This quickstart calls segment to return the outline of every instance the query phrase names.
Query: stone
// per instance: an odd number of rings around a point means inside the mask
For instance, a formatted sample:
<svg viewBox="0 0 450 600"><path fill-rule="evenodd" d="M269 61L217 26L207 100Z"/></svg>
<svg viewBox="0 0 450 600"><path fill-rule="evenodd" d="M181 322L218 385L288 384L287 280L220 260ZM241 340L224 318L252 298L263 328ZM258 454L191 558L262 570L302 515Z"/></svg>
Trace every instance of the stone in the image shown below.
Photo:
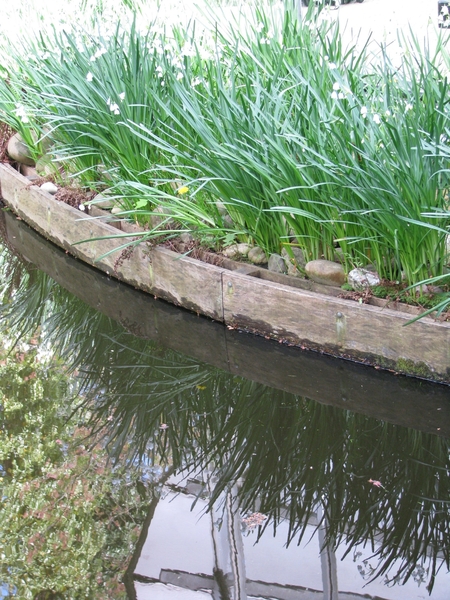
<svg viewBox="0 0 450 600"><path fill-rule="evenodd" d="M344 284L346 280L345 272L343 266L337 263L327 260L319 259L308 262L305 267L306 275L315 282L325 285L334 286L340 286Z"/></svg>
<svg viewBox="0 0 450 600"><path fill-rule="evenodd" d="M42 130L42 135L39 141L41 145L41 147L44 152L48 152L52 146L53 145L53 141L52 136L53 130L50 126L46 125L45 125Z"/></svg>
<svg viewBox="0 0 450 600"><path fill-rule="evenodd" d="M224 249L222 253L228 258L233 259L237 259L243 257L247 257L251 248L253 248L249 244L245 243L241 243L235 244L229 246Z"/></svg>
<svg viewBox="0 0 450 600"><path fill-rule="evenodd" d="M287 270L287 274L291 276L297 276L301 275L298 269L304 269L306 262L303 251L299 248L295 247L291 247L290 250L295 256L291 257L287 250L284 247L281 252L281 256L285 262Z"/></svg>
<svg viewBox="0 0 450 600"><path fill-rule="evenodd" d="M257 246L251 248L248 253L248 258L251 263L259 265L268 263L267 258L267 257L265 253L262 248L261 248Z"/></svg>
<svg viewBox="0 0 450 600"><path fill-rule="evenodd" d="M104 164L99 164L97 167L97 171L103 180L112 181L112 177L110 172Z"/></svg>
<svg viewBox="0 0 450 600"><path fill-rule="evenodd" d="M422 285L417 285L411 288L414 292L417 297L430 293L427 285L425 284L420 284Z"/></svg>
<svg viewBox="0 0 450 600"><path fill-rule="evenodd" d="M236 259L239 255L238 246L237 244L233 244L223 249L222 254L226 257L232 259Z"/></svg>
<svg viewBox="0 0 450 600"><path fill-rule="evenodd" d="M231 217L228 214L223 217L223 226L229 229L234 229L235 225L234 222Z"/></svg>
<svg viewBox="0 0 450 600"><path fill-rule="evenodd" d="M270 255L268 262L268 270L272 272L284 274L288 273L287 272L287 267L283 257L276 253Z"/></svg>
<svg viewBox="0 0 450 600"><path fill-rule="evenodd" d="M108 196L103 193L99 193L92 199L93 200L89 203L101 209L107 210L111 210L114 206L113 202Z"/></svg>
<svg viewBox="0 0 450 600"><path fill-rule="evenodd" d="M20 168L18 170L24 177L28 178L32 177L36 179L38 177L37 173L36 168L28 165L20 164Z"/></svg>
<svg viewBox="0 0 450 600"><path fill-rule="evenodd" d="M182 232L179 237L181 242L185 244L188 244L194 241L194 238L191 233L187 232Z"/></svg>
<svg viewBox="0 0 450 600"><path fill-rule="evenodd" d="M444 290L439 286L432 285L428 285L427 287L430 294L440 294L444 292Z"/></svg>
<svg viewBox="0 0 450 600"><path fill-rule="evenodd" d="M150 217L151 227L156 228L162 226L163 229L176 229L176 225L173 219L170 218L171 212L170 208L166 207L160 205L155 207Z"/></svg>
<svg viewBox="0 0 450 600"><path fill-rule="evenodd" d="M50 182L46 182L40 186L40 189L54 195L57 193L58 189L58 188L54 183Z"/></svg>
<svg viewBox="0 0 450 600"><path fill-rule="evenodd" d="M244 243L238 243L237 246L238 251L241 256L246 257L248 256L250 251L252 247L251 248L250 244Z"/></svg>
<svg viewBox="0 0 450 600"><path fill-rule="evenodd" d="M348 284L353 288L353 290L359 291L364 290L368 288L373 287L380 285L381 281L377 273L364 268L356 268L351 270L348 274L347 279Z"/></svg>
<svg viewBox="0 0 450 600"><path fill-rule="evenodd" d="M334 262L345 264L345 262L346 258L342 249L340 248L335 248L334 255L333 260L334 258Z"/></svg>
<svg viewBox="0 0 450 600"><path fill-rule="evenodd" d="M30 151L28 147L19 133L15 133L10 139L8 143L7 151L10 158L17 162L30 166L35 166L35 162L32 157Z"/></svg>

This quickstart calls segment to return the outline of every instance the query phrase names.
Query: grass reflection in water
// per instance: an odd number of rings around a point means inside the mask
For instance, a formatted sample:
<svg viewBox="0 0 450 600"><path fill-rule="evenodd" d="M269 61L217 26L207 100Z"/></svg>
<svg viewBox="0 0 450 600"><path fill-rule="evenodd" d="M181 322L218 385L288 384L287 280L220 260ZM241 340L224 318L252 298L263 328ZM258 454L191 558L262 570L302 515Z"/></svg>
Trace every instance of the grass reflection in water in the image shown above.
<svg viewBox="0 0 450 600"><path fill-rule="evenodd" d="M378 559L373 577L387 576L390 581L404 583L422 566L430 593L439 568L449 569L449 446L445 439L318 403L233 376L131 335L63 290L42 273L25 270L17 259L3 255L1 263L4 311L3 325L17 338L38 332L41 346L50 349L77 374L79 393L75 415L106 448L111 462L138 474L143 497L149 499L154 480L161 476L165 468L198 470L214 464L215 485L211 497L212 503L239 480L239 505L244 514L257 510L269 517L259 529L259 536L288 516L289 522L288 543L299 541L305 533L307 521L319 508L327 524L328 539L336 547L345 540L348 553L361 544L369 544ZM36 407L36 419L41 409Z"/></svg>

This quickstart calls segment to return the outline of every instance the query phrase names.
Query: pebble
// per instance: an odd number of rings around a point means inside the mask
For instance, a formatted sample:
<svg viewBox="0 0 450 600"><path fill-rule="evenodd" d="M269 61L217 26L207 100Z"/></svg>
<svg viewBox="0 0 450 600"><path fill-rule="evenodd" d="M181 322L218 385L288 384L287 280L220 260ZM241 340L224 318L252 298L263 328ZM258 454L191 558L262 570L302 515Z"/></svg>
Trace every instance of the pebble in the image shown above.
<svg viewBox="0 0 450 600"><path fill-rule="evenodd" d="M265 264L268 262L267 257L265 253L262 248L256 246L252 248L251 248L248 253L248 258L251 263L259 265L261 264Z"/></svg>
<svg viewBox="0 0 450 600"><path fill-rule="evenodd" d="M347 280L349 285L355 290L359 291L363 290L380 285L381 281L377 273L363 268L356 268L351 270L348 274Z"/></svg>
<svg viewBox="0 0 450 600"><path fill-rule="evenodd" d="M268 270L272 272L284 274L288 273L287 272L287 267L283 257L276 253L270 255L268 263Z"/></svg>
<svg viewBox="0 0 450 600"><path fill-rule="evenodd" d="M57 194L58 188L54 183L50 182L46 182L40 186L40 189L49 193L53 195Z"/></svg>

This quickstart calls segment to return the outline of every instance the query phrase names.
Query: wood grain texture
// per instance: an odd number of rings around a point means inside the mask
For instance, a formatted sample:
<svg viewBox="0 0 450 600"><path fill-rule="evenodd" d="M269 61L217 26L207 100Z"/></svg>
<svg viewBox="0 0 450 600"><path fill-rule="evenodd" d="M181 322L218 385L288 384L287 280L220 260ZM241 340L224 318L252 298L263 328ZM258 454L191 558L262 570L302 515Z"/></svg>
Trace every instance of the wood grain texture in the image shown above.
<svg viewBox="0 0 450 600"><path fill-rule="evenodd" d="M161 247L151 253L152 288L157 296L176 304L219 321L223 321L222 292L222 277L223 269L186 257Z"/></svg>
<svg viewBox="0 0 450 600"><path fill-rule="evenodd" d="M386 360L377 362L391 367L399 363L398 369L402 370L401 365L415 364L417 369L424 368L444 379L449 378L450 354L450 323L437 323L428 317L406 326L410 315L384 308L378 308L289 287L266 281L263 286L258 286L260 282L234 272L227 272L224 276L224 319L227 324L302 346L324 351L333 355L367 360L372 363L376 357Z"/></svg>

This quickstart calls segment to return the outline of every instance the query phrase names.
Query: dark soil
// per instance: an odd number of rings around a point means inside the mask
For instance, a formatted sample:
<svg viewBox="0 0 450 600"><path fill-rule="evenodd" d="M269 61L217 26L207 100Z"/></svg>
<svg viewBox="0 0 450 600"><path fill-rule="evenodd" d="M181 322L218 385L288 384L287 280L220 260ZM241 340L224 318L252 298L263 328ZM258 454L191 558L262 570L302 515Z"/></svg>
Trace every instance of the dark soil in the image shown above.
<svg viewBox="0 0 450 600"><path fill-rule="evenodd" d="M88 189L88 190L74 186L60 186L56 183L53 176L46 176L44 177L39 177L35 178L30 182L29 186L40 186L47 182L55 183L58 188L58 190L54 196L56 200L63 202L75 208L79 209L81 205L83 205L93 199L98 192Z"/></svg>
<svg viewBox="0 0 450 600"><path fill-rule="evenodd" d="M7 152L7 148L9 140L14 133L13 129L6 124L7 123L0 122L0 162L6 163L10 163L12 162Z"/></svg>
<svg viewBox="0 0 450 600"><path fill-rule="evenodd" d="M55 199L62 202L68 204L73 207L78 208L85 203L93 199L97 193L96 191L88 190L84 190L80 188L72 187L61 187L55 195Z"/></svg>

